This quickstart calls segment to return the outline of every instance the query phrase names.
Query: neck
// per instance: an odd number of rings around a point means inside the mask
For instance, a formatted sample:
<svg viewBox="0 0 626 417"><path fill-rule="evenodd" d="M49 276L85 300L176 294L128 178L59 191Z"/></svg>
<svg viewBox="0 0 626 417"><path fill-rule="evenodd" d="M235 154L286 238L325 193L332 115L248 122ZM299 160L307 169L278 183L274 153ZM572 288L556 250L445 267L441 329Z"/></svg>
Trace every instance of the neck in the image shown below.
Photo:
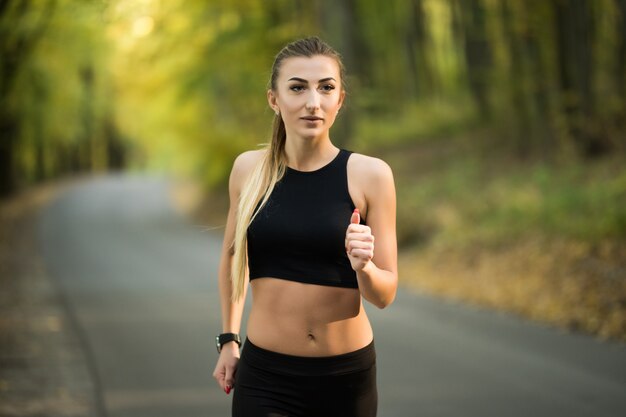
<svg viewBox="0 0 626 417"><path fill-rule="evenodd" d="M287 157L288 166L294 169L302 171L311 171L319 168L325 165L335 157L339 149L333 145L329 137L321 139L311 139L295 138L288 136L285 145L285 153Z"/></svg>

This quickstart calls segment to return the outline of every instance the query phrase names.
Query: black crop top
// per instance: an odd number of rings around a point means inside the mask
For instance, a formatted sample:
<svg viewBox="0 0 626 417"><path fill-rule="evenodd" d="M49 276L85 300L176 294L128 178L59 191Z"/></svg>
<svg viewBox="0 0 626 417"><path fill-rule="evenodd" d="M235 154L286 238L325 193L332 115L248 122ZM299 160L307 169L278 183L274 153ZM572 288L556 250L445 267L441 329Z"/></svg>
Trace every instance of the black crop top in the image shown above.
<svg viewBox="0 0 626 417"><path fill-rule="evenodd" d="M262 277L270 277L305 283L337 287L358 288L356 273L352 268L345 250L345 234L355 207L349 194L347 176L347 162L351 152L342 149L330 163L317 170L309 172L298 171L287 167L284 176L276 185L268 201L261 209L247 230L248 262L250 280Z"/></svg>

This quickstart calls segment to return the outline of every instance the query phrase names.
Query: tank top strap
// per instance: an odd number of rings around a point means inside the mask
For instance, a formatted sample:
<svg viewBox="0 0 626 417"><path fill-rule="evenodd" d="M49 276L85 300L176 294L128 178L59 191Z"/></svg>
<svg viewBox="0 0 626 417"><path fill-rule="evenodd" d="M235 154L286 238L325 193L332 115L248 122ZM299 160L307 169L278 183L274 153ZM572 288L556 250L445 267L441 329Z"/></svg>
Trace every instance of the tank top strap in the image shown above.
<svg viewBox="0 0 626 417"><path fill-rule="evenodd" d="M325 173L325 180L332 180L332 182L326 186L336 189L339 194L349 197L348 185L347 164L349 158L352 152L344 149L340 149L339 152L335 158L329 165Z"/></svg>
<svg viewBox="0 0 626 417"><path fill-rule="evenodd" d="M345 166L347 165L347 162L350 156L353 152L352 151L341 148L338 155L337 159L338 165Z"/></svg>
<svg viewBox="0 0 626 417"><path fill-rule="evenodd" d="M350 156L352 152L348 150L344 149L340 149L339 152L335 158L329 165L330 171L332 171L327 174L339 177L336 179L341 179L345 178L347 181L347 163Z"/></svg>

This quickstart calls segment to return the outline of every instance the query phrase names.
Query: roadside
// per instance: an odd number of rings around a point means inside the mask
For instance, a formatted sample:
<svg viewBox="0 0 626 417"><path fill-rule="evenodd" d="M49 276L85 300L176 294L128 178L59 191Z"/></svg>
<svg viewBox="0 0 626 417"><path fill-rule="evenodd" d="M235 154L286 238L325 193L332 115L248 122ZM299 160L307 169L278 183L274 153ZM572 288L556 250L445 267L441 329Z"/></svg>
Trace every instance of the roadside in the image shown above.
<svg viewBox="0 0 626 417"><path fill-rule="evenodd" d="M41 208L52 200L69 185L80 180L65 180L35 187L0 203L0 417L53 416L74 417L99 415L93 380L79 335L63 302L63 298L55 284L47 274L39 252L37 237L37 216Z"/></svg>
<svg viewBox="0 0 626 417"><path fill-rule="evenodd" d="M513 313L534 321L546 323L567 331L588 333L604 340L626 342L626 267L619 259L626 259L626 247L612 242L595 245L570 240L536 236L498 247L476 245L472 248L431 247L405 250L400 254L399 263L406 284L416 291L491 309Z"/></svg>
<svg viewBox="0 0 626 417"><path fill-rule="evenodd" d="M479 132L459 139L387 150L383 157L396 168L398 183L398 219L400 244L399 265L402 283L415 291L514 314L567 331L587 333L604 340L626 342L626 242L624 238L624 181L626 177L623 155L611 155L593 160L572 159L548 162L538 156L522 158L512 150L490 141L491 134Z"/></svg>

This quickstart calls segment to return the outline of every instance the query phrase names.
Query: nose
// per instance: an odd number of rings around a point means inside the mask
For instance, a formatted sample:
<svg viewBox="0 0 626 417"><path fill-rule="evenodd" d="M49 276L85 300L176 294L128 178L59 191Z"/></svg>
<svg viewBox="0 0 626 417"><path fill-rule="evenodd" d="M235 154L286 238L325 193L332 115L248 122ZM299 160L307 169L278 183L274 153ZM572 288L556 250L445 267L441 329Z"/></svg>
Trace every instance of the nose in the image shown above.
<svg viewBox="0 0 626 417"><path fill-rule="evenodd" d="M320 97L319 92L314 89L311 89L308 95L306 103L306 108L307 110L312 112L320 108Z"/></svg>

